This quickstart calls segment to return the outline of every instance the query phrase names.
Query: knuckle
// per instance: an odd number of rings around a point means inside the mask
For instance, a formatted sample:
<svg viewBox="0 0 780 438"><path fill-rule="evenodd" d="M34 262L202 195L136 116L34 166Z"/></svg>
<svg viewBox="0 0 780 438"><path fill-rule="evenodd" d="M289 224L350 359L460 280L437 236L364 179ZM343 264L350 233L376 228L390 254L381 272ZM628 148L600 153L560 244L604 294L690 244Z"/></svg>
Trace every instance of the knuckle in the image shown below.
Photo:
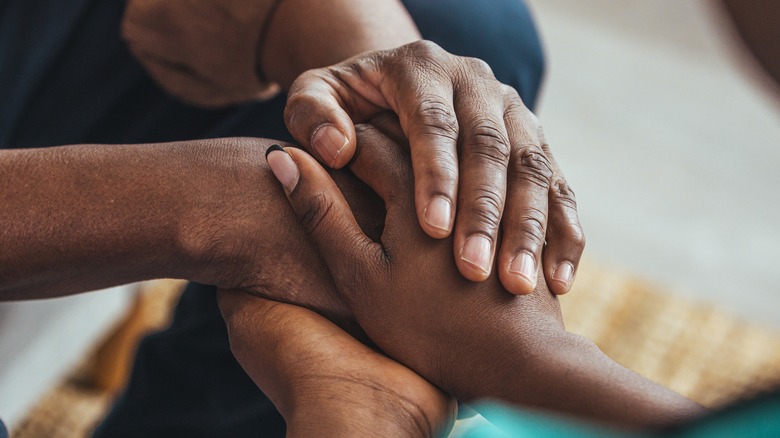
<svg viewBox="0 0 780 438"><path fill-rule="evenodd" d="M574 192L565 180L561 179L554 183L552 187L553 193L552 202L554 207L561 208L568 211L564 216L567 220L566 224L569 243L581 251L585 248L586 238L580 222L577 217L577 206Z"/></svg>
<svg viewBox="0 0 780 438"><path fill-rule="evenodd" d="M505 118L510 119L515 119L521 121L529 120L529 114L533 114L526 106L518 93L513 87L502 84L502 88L506 101Z"/></svg>
<svg viewBox="0 0 780 438"><path fill-rule="evenodd" d="M456 162L444 155L429 158L420 168L420 178L429 181L434 181L439 185L447 187L454 186L458 179L458 168Z"/></svg>
<svg viewBox="0 0 780 438"><path fill-rule="evenodd" d="M472 216L475 220L485 230L491 233L497 230L500 224L503 210L503 201L499 193L495 191L487 189L478 189L475 193L470 205L469 209Z"/></svg>
<svg viewBox="0 0 780 438"><path fill-rule="evenodd" d="M314 108L316 108L317 100L305 87L290 94L284 109L284 117L286 125L291 131L295 131L297 124L301 117L306 118L311 114Z"/></svg>
<svg viewBox="0 0 780 438"><path fill-rule="evenodd" d="M544 212L536 208L528 208L520 217L518 227L519 233L526 242L531 244L534 247L541 247L544 243L544 238L546 231L546 216Z"/></svg>
<svg viewBox="0 0 780 438"><path fill-rule="evenodd" d="M330 219L333 206L332 201L322 193L316 193L309 198L305 204L304 210L300 216L300 223L306 233L312 235L320 232Z"/></svg>
<svg viewBox="0 0 780 438"><path fill-rule="evenodd" d="M408 46L414 55L426 58L431 57L431 58L440 56L444 53L446 53L443 48L434 42L429 40L419 40L409 44Z"/></svg>
<svg viewBox="0 0 780 438"><path fill-rule="evenodd" d="M418 121L422 130L421 134L443 137L449 140L456 141L458 136L459 127L456 115L451 105L443 101L437 96L423 96L413 114Z"/></svg>
<svg viewBox="0 0 780 438"><path fill-rule="evenodd" d="M505 168L511 156L511 150L508 139L503 129L493 119L483 119L475 123L472 132L473 142L471 153L475 153L478 157Z"/></svg>
<svg viewBox="0 0 780 438"><path fill-rule="evenodd" d="M550 187L553 174L553 168L550 161L541 149L537 146L531 146L522 148L517 159L512 167L512 171L515 177L535 185L546 188Z"/></svg>
<svg viewBox="0 0 780 438"><path fill-rule="evenodd" d="M574 192L565 180L559 179L552 184L553 195L553 201L560 206L566 208L576 211L577 207L576 197Z"/></svg>
<svg viewBox="0 0 780 438"><path fill-rule="evenodd" d="M499 86L499 90L501 93L509 102L514 101L522 104L522 100L519 94L515 88L509 85L501 83Z"/></svg>
<svg viewBox="0 0 780 438"><path fill-rule="evenodd" d="M481 59L473 57L466 57L462 58L465 63L470 69L472 72L476 72L481 76L491 78L495 78L493 70L487 62Z"/></svg>

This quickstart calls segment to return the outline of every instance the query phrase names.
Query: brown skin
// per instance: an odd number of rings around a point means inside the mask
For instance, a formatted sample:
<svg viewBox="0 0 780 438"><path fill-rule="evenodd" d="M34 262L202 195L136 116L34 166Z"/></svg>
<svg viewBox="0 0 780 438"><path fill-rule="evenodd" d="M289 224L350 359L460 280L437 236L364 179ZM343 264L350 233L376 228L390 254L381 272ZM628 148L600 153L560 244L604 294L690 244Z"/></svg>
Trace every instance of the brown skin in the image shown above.
<svg viewBox="0 0 780 438"><path fill-rule="evenodd" d="M350 312L332 287L329 275L314 252L268 168L264 153L271 140L249 139L222 139L146 145L79 145L54 148L0 151L0 187L15 188L0 191L0 221L3 225L0 253L0 299L27 299L69 294L147 279L164 277L189 279L226 288L240 288L277 300L313 308L338 321L350 319ZM360 184L344 188L361 190ZM356 209L372 210L369 204Z"/></svg>
<svg viewBox="0 0 780 438"><path fill-rule="evenodd" d="M414 170L416 210L420 225L430 237L445 238L455 229L454 258L462 275L473 281L485 280L493 264L481 268L463 259L465 244L470 236L480 235L489 239L489 261L497 252L499 227L502 222L505 228L498 257L502 282L507 290L520 295L534 290L536 267L544 265L545 276L555 293L567 293L584 247L584 235L577 216L575 199L546 144L539 120L526 108L516 91L498 82L488 65L479 59L454 56L430 41L412 41L420 39L409 16L399 11L400 3L372 0L357 7L351 2L340 0L340 7L329 2L303 0L281 1L269 27L263 50L261 68L268 78L290 88L285 118L289 130L300 143L329 167L342 168L353 158L356 142L354 123L366 122L380 112L390 110L397 114L411 147ZM446 199L451 206L444 228L433 226L426 218L433 198ZM518 253L532 254L535 266L530 279L509 270L513 260ZM332 146L341 153L329 153L316 134L329 125L345 137ZM572 264L572 277L564 281L553 275L563 262ZM346 10L363 25L356 31L345 24L341 15ZM396 26L387 26L388 17L395 17ZM293 63L275 63L286 55ZM308 11L303 21L301 10ZM290 86L289 78L298 78ZM360 52L356 57L338 62Z"/></svg>
<svg viewBox="0 0 780 438"><path fill-rule="evenodd" d="M538 120L525 106L515 90L499 83L484 61L452 55L431 42L420 41L416 27L399 1L377 0L283 0L273 9L271 0L209 0L131 0L122 31L133 52L163 87L184 100L211 107L257 98L263 94L255 73L290 90L285 116L287 126L298 142L330 167L341 168L349 162L355 152L355 123L365 122L378 113L389 109L399 115L404 132L410 140L415 180L416 211L419 224L431 238L444 238L453 233L453 261L468 280L481 281L488 277L496 257L500 279L507 290L518 295L532 292L540 270L553 292L561 295L570 289L584 245L584 236L577 217L575 198L548 148ZM472 236L484 236L483 244L468 248L466 244ZM518 261L527 260L523 269Z"/></svg>
<svg viewBox="0 0 780 438"><path fill-rule="evenodd" d="M268 173L262 171L262 140L224 140L143 146L74 146L46 150L4 151L0 154L0 186L26 188L1 192L3 230L0 257L0 298L22 299L66 294L155 277L187 278L228 288L243 288L257 294L315 309L337 320L349 319L349 309L334 290L325 270L314 257L310 245L292 222L289 209L276 209L273 192L263 190ZM544 229L544 218L525 219L526 210L550 211L550 230L554 230L553 216L568 220L572 230L579 230L572 208L555 213L553 198L571 203L571 196L548 197L544 184L556 189L566 185L554 178L557 171L536 127L512 128L513 124L526 124L524 117L499 119L518 111L514 97L492 79L482 63L449 55L429 43L416 43L396 51L371 53L351 61L381 60L377 69L360 70L374 78L367 83L327 84L328 76L316 76L296 87L306 96L324 92L339 94L345 111L352 112L348 104L374 94L370 87L375 87L389 107L404 117L439 103L452 106L462 97L486 103L488 111L472 121L456 108L439 113L435 109L422 111L433 124L429 133L411 128L413 121L403 123L412 136L430 137L432 143L449 146L450 150L413 146L416 156L454 157L453 113L459 124L458 136L465 145L484 144L493 156L482 161L489 167L460 172L431 165L433 175L444 177L445 195L454 194L455 183L499 189L501 204L484 208L499 215L487 224L476 223L473 229L486 231L492 239L503 209L504 196L504 173L498 172L499 183L491 183L496 159L506 160L507 143L517 146L512 133L537 134L531 148L520 141L521 155L506 171L540 181L530 205L518 205L520 219L509 224L538 223L537 230ZM372 16L369 2L344 1L325 14L295 16L301 43L291 47L289 38L276 38L272 27L285 16L281 8L273 19L264 51L286 53L278 62L292 65L279 75L267 70L266 77L285 85L306 68L320 67L368 50L395 47L418 38L399 3ZM189 27L186 20L178 27L169 24L187 8L157 9L168 2L138 1L132 4L146 3L151 15L134 17L151 45L163 53L134 51L162 84L169 71L181 73L188 57L199 58L208 50L224 53L225 44L201 44L219 40L231 26ZM434 70L438 64L462 68L459 79L439 72L433 76L440 81L428 90L435 99L423 93L405 97L403 89L419 90L431 78L430 69L410 70L411 56ZM224 74L243 84L252 75L230 76L231 63L214 63L209 78L217 81L205 98L222 99L219 80ZM552 273L561 253L576 266L581 250L581 234L561 232L561 242L573 236L571 248L559 251L549 268L545 254L545 273ZM326 49L328 56L305 52L326 34L332 38ZM489 115L491 122L507 130L507 139L489 140L492 125L483 121ZM282 225L271 239L258 225L258 217L266 224ZM312 11L321 2L297 0L297 10ZM173 76L170 84L200 82L198 78ZM481 205L469 205L468 189L459 207L477 211ZM276 30L289 31L291 22L281 21ZM256 97L257 87L245 90L247 100ZM466 155L484 155L472 145ZM339 117L339 108L330 106L332 118ZM569 287L561 283L555 291L563 294ZM188 101L187 89L175 94ZM372 29L358 34L343 29ZM469 165L479 166L480 160L474 158ZM538 231L533 239L550 234ZM218 15L206 13L207 22ZM312 140L315 130L303 136ZM292 121L292 131L301 132ZM218 4L229 9L229 1ZM290 267L293 259L301 266ZM247 41L241 34L235 41ZM473 85L472 74L480 78Z"/></svg>
<svg viewBox="0 0 780 438"><path fill-rule="evenodd" d="M223 292L219 295L221 308L226 319L233 352L248 373L276 406L287 422L287 436L352 437L424 437L441 436L451 428L456 406L453 399L409 369L364 345L320 315L294 305L278 303L239 292Z"/></svg>
<svg viewBox="0 0 780 438"><path fill-rule="evenodd" d="M575 199L550 151L538 120L525 106L515 90L498 82L487 64L477 59L453 56L431 42L419 41L390 50L369 52L333 66L305 72L292 84L285 114L288 128L298 141L328 166L340 168L353 158L356 144L353 122L363 122L388 109L399 116L403 134L409 139L414 180L414 197L419 225L432 238L447 238L454 227L454 261L465 278L482 282L489 276L497 249L500 278L506 290L516 294L527 294L534 290L539 266L543 266L544 277L555 294L567 293L584 247L584 236L577 216ZM323 126L331 126L343 134L336 146L343 149L335 156L318 142L316 135ZM444 199L451 207L444 227L435 227L428 220L433 199ZM466 244L476 235L487 239L483 261ZM532 260L525 270L513 266L513 260L525 254ZM502 225L503 234L499 251L499 229ZM565 263L572 268L557 271ZM563 272L571 273L570 277L560 277Z"/></svg>
<svg viewBox="0 0 780 438"><path fill-rule="evenodd" d="M384 352L443 389L465 401L486 397L537 408L551 409L598 421L629 427L659 427L677 423L702 413L700 406L614 363L589 341L564 331L557 301L541 278L533 294L522 296L507 295L495 275L480 283L465 281L454 268L448 240L433 240L416 225L409 158L386 137L369 128L363 128L364 139L351 169L385 200L387 211L385 226L380 242L375 242L364 235L334 183L313 158L299 150L288 149L299 172L298 180L284 186L290 202L307 234L312 238L331 272L339 290L365 332ZM284 152L271 152L268 161L282 163L272 155ZM284 174L285 169L273 168L277 175Z"/></svg>

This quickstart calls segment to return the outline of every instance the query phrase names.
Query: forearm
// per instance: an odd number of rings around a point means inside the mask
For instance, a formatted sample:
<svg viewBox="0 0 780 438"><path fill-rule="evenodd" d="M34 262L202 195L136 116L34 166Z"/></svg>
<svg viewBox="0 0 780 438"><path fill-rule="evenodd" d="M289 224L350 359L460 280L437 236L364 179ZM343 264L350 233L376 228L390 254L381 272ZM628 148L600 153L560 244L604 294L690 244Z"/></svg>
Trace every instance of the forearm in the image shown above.
<svg viewBox="0 0 780 438"><path fill-rule="evenodd" d="M543 278L539 278L537 289L531 295L509 298L500 288L486 288L471 296L455 296L447 304L464 323L455 322L451 327L460 326L453 334L459 342L449 346L460 359L443 361L441 386L466 401L485 398L502 400L522 406L550 410L623 427L650 428L673 425L704 411L699 405L623 367L608 357L590 340L566 331L561 318L558 302L547 288ZM469 349L461 349L459 345L472 345ZM491 315L487 319L479 315Z"/></svg>
<svg viewBox="0 0 780 438"><path fill-rule="evenodd" d="M299 74L309 69L335 64L362 52L397 47L421 38L417 28L399 0L337 0L324 2L320 0L281 0L265 31L265 39L258 49L261 53L259 70L270 80L288 87Z"/></svg>
<svg viewBox="0 0 780 438"><path fill-rule="evenodd" d="M214 210L223 202L230 202L221 182L238 174L234 166L247 165L251 156L256 160L252 165L258 167L263 163L261 142L254 140L214 140L194 142L142 145L79 145L42 149L0 151L0 221L3 225L0 234L0 299L26 299L63 295L152 278L204 278L205 236L198 234L196 219L199 215L212 218L219 213Z"/></svg>
<svg viewBox="0 0 780 438"><path fill-rule="evenodd" d="M704 413L704 409L694 402L623 367L609 358L587 339L563 331L557 334L551 334L544 339L545 345L532 357L513 356L502 367L501 384L493 387L497 397L520 405L552 410L611 425L640 429L657 428L678 424ZM511 349L511 344L504 347Z"/></svg>

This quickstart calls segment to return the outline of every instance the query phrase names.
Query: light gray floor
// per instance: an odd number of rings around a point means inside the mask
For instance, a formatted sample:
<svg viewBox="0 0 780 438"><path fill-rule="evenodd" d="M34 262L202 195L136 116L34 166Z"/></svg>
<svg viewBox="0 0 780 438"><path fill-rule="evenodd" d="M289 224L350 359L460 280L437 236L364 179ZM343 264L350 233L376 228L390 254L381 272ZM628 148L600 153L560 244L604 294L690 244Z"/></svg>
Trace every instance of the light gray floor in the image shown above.
<svg viewBox="0 0 780 438"><path fill-rule="evenodd" d="M780 106L768 86L747 69L746 58L740 56L713 3L697 0L579 0L529 0L545 40L549 70L539 112L550 144L578 197L581 217L588 239L587 256L648 278L671 291L723 307L752 320L780 327L780 195Z"/></svg>

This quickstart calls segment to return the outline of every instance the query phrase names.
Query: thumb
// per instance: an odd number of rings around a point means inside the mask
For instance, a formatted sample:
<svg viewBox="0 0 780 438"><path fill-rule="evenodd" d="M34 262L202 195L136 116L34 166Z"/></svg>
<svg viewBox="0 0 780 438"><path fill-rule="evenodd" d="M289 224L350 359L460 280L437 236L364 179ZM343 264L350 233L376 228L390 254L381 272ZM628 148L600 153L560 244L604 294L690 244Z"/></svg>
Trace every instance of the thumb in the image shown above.
<svg viewBox="0 0 780 438"><path fill-rule="evenodd" d="M383 253L381 245L368 238L360 228L345 198L328 173L309 155L301 150L273 145L266 152L266 158L272 171L283 187L290 203L303 229L316 246L320 255L327 265L340 291L352 289L362 272L371 272L372 265L379 262Z"/></svg>
<svg viewBox="0 0 780 438"><path fill-rule="evenodd" d="M310 70L300 75L291 85L284 113L286 126L296 140L315 155L326 165L333 168L342 168L352 159L356 146L356 139L354 123L364 122L380 112L390 108L383 91L380 86L383 78L382 69L382 52L371 52L330 67Z"/></svg>
<svg viewBox="0 0 780 438"><path fill-rule="evenodd" d="M355 129L351 118L342 107L343 101L333 87L329 85L328 81L318 75L327 73L321 70L315 70L303 74L292 84L284 113L286 126L297 141L315 155L326 165L332 168L341 168L349 162L355 150Z"/></svg>

